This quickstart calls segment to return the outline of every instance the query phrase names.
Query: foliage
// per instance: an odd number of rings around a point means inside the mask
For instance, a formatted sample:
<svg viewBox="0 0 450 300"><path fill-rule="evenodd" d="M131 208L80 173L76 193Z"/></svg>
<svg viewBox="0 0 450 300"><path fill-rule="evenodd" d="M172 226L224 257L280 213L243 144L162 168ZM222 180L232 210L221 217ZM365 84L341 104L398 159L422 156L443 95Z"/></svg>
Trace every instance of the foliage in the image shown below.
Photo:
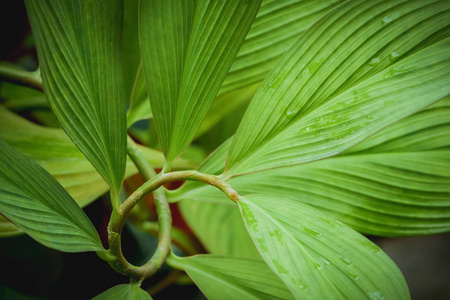
<svg viewBox="0 0 450 300"><path fill-rule="evenodd" d="M395 263L376 245L362 234L393 236L427 235L450 231L450 86L448 80L450 65L450 6L448 1L356 1L320 0L159 1L25 0L38 55L39 71L27 72L6 64L0 65L0 79L5 81L1 91L6 100L0 108L0 213L0 235L6 237L24 233L46 246L64 252L94 251L116 271L129 277L130 284L116 285L94 299L151 299L140 285L165 265L186 272L208 299L409 299L407 283ZM126 258L121 247L128 247L122 236L124 225L158 236L152 257L139 265ZM111 211L104 249L96 229L82 209L109 190ZM45 106L42 91L58 123L41 114L39 126L26 120L15 113ZM177 203L182 215L207 253L187 233L172 225L171 203ZM217 145L217 149L198 166L198 158ZM176 190L166 189L168 183L188 181ZM152 194L156 215L143 198ZM138 172L144 180L143 184L127 179ZM173 269L167 278L180 277L182 273ZM16 84L39 90L30 92Z"/></svg>

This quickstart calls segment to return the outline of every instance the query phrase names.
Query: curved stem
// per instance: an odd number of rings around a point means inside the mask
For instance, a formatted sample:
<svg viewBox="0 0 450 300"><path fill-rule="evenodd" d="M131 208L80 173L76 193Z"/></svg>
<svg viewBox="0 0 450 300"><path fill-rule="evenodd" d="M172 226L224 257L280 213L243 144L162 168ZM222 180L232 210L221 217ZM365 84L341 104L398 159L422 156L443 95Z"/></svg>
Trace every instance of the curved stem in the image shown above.
<svg viewBox="0 0 450 300"><path fill-rule="evenodd" d="M153 191L154 200L158 218L159 229L158 234L158 244L155 252L152 258L144 266L149 276L156 272L156 270L160 268L165 259L170 248L171 242L172 219L169 205L165 195L164 188L160 187ZM135 164L143 178L148 181L149 180L157 175L155 171L145 158L140 150L131 138L128 135L127 148L128 154ZM128 210L125 214L129 212Z"/></svg>
<svg viewBox="0 0 450 300"><path fill-rule="evenodd" d="M137 281L141 281L150 276L162 265L170 249L171 239L171 219L169 206L165 198L155 197L155 204L157 208L160 229L158 247L153 257L145 264L139 267L129 264L123 256L121 249L120 238L122 229L127 215L143 196L156 190L163 185L170 182L184 180L191 180L203 182L215 186L225 192L230 199L236 202L238 201L238 194L225 182L214 175L203 174L197 171L179 171L165 174L158 174L145 183L132 194L121 206L118 212L113 211L109 228L110 253L116 257L113 261L109 261L110 265L115 269L121 273L129 276Z"/></svg>
<svg viewBox="0 0 450 300"><path fill-rule="evenodd" d="M223 191L231 199L236 202L238 201L238 194L227 183L216 176L201 173L197 171L183 171L157 174L151 166L146 160L132 139L128 137L127 149L130 157L136 165L141 174L147 181L127 198L128 199L118 208L113 209L110 221L108 227L108 239L110 248L107 254L99 254L99 256L109 262L112 267L119 272L129 276L134 281L139 283L146 278L154 274L163 264L171 248L172 234L171 236L172 223L171 211L162 186L167 183L182 180L191 180L203 182L215 186ZM127 216L136 204L147 194L152 192L154 195L155 205L158 216L158 225L159 229L158 238L158 244L154 254L148 262L139 267L130 264L123 255L121 245L121 234Z"/></svg>
<svg viewBox="0 0 450 300"><path fill-rule="evenodd" d="M2 80L23 86L31 88L43 92L44 90L43 84L40 75L39 71L31 72L26 71L14 68L5 64L0 64L0 80Z"/></svg>
<svg viewBox="0 0 450 300"><path fill-rule="evenodd" d="M156 176L156 173L154 169L146 159L142 152L138 147L137 145L129 135L127 138L127 152L129 156L136 166L140 174L141 174L145 181L149 181L152 177Z"/></svg>

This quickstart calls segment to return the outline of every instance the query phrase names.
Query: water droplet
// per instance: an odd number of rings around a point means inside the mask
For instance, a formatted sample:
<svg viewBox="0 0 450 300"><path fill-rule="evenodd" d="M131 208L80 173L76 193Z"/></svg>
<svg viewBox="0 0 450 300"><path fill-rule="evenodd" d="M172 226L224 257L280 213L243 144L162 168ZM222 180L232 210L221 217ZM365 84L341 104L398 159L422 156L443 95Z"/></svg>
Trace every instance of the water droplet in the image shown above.
<svg viewBox="0 0 450 300"><path fill-rule="evenodd" d="M360 281L360 280L359 276L355 275L352 276L354 281L359 285L361 284Z"/></svg>
<svg viewBox="0 0 450 300"><path fill-rule="evenodd" d="M315 137L316 136L320 136L318 135L323 134L323 130L317 130L315 131L314 132Z"/></svg>
<svg viewBox="0 0 450 300"><path fill-rule="evenodd" d="M272 261L276 268L278 272L278 273L282 274L286 274L288 273L286 269L285 269L283 265L281 265L279 261L274 259Z"/></svg>
<svg viewBox="0 0 450 300"><path fill-rule="evenodd" d="M369 65L371 66L375 66L382 60L378 57L377 57L373 58L373 59L369 61Z"/></svg>
<svg viewBox="0 0 450 300"><path fill-rule="evenodd" d="M308 133L310 131L310 127L307 127L306 130Z"/></svg>
<svg viewBox="0 0 450 300"><path fill-rule="evenodd" d="M391 22L397 18L398 16L398 12L394 12L396 13L393 13L389 15L383 17L380 24L385 25Z"/></svg>
<svg viewBox="0 0 450 300"><path fill-rule="evenodd" d="M268 251L265 243L265 240L263 239L258 238L257 240L256 238L256 240L260 247L263 252L267 252Z"/></svg>
<svg viewBox="0 0 450 300"><path fill-rule="evenodd" d="M284 77L285 76L279 76L275 78L268 84L270 85L268 85L271 90L272 88L272 90L277 88L281 82Z"/></svg>
<svg viewBox="0 0 450 300"><path fill-rule="evenodd" d="M353 264L350 259L344 257L340 255L338 256L340 260L346 264L348 266L352 266Z"/></svg>
<svg viewBox="0 0 450 300"><path fill-rule="evenodd" d="M318 61L312 62L308 67L308 69L311 74L315 72L316 72L316 71L320 66L322 64L322 60L320 60Z"/></svg>
<svg viewBox="0 0 450 300"><path fill-rule="evenodd" d="M291 278L291 280L293 284L298 286L301 290L303 290L307 288L307 285L305 284L304 283L301 279Z"/></svg>
<svg viewBox="0 0 450 300"><path fill-rule="evenodd" d="M303 231L312 236L319 236L322 235L318 232L312 229L305 227L304 226Z"/></svg>
<svg viewBox="0 0 450 300"><path fill-rule="evenodd" d="M248 209L243 209L243 216L246 222L253 230L253 231L257 232L258 231L257 226L258 228L258 224L256 219L254 216L252 211Z"/></svg>
<svg viewBox="0 0 450 300"><path fill-rule="evenodd" d="M392 68L382 76L385 78L388 78L396 75L400 75L405 73L409 71L410 71L411 68L407 66L399 66Z"/></svg>
<svg viewBox="0 0 450 300"><path fill-rule="evenodd" d="M296 111L291 110L287 110L289 111L286 111L285 115L290 119L291 119L296 115Z"/></svg>
<svg viewBox="0 0 450 300"><path fill-rule="evenodd" d="M283 245L283 240L281 235L279 231L277 230L273 230L275 231L271 231L269 234L271 235L269 236L276 237L277 241L282 245Z"/></svg>
<svg viewBox="0 0 450 300"><path fill-rule="evenodd" d="M381 293L380 291L376 291L374 292L370 292L369 295L370 299L373 300L384 300L385 298Z"/></svg>
<svg viewBox="0 0 450 300"><path fill-rule="evenodd" d="M370 120L374 118L372 115L366 115L366 119Z"/></svg>
<svg viewBox="0 0 450 300"><path fill-rule="evenodd" d="M401 55L399 52L394 51L390 53L389 58L391 62L392 62L398 59Z"/></svg>

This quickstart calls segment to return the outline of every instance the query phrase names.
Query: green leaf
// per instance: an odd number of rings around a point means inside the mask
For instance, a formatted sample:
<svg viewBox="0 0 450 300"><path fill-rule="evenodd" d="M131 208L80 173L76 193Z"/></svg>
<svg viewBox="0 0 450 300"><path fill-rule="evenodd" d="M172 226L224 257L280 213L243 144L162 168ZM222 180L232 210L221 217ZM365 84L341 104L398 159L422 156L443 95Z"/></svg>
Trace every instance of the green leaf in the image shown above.
<svg viewBox="0 0 450 300"><path fill-rule="evenodd" d="M447 27L450 23L449 1L399 1L352 1L342 5L325 16L307 30L297 42L285 54L271 73L265 80L253 99L239 127L229 153L225 178L240 174L309 162L338 154L362 141L389 125L433 103L447 95L450 90L448 79L450 67L449 51L450 43Z"/></svg>
<svg viewBox="0 0 450 300"><path fill-rule="evenodd" d="M57 181L41 167L32 160L19 152L0 139L0 212L34 239L48 247L67 252L96 251L104 250L94 227L88 218L77 204Z"/></svg>
<svg viewBox="0 0 450 300"><path fill-rule="evenodd" d="M217 124L226 117L232 114L234 115L237 110L244 106L246 107L252 98L260 84L256 84L251 86L224 94L217 97L211 106L206 116L196 134L196 139L211 130L213 126ZM233 135L235 131L234 129Z"/></svg>
<svg viewBox="0 0 450 300"><path fill-rule="evenodd" d="M341 223L324 216L317 210L300 202L271 196L255 195L249 195L244 197L240 197L239 204L246 226L262 256L271 269L275 272L291 291L297 299L409 299L408 287L400 271L387 255L374 244L364 237Z"/></svg>
<svg viewBox="0 0 450 300"><path fill-rule="evenodd" d="M26 5L37 49L45 92L52 110L68 135L109 184L113 192L118 195L124 175L126 159L126 106L121 75L120 45L123 13L123 4L121 0L107 1L82 0L71 1L44 0L39 2L26 0Z"/></svg>
<svg viewBox="0 0 450 300"><path fill-rule="evenodd" d="M241 195L257 193L294 199L315 207L363 233L382 236L401 236L433 234L450 231L450 117L450 96L426 109L388 127L369 139L337 157L302 165L263 171L231 178L228 182ZM188 182L182 188L169 194L171 202L181 199L192 199L222 204L230 202L226 196L216 189L208 186ZM220 165L226 158L227 141L205 164L214 165L215 172L220 172Z"/></svg>
<svg viewBox="0 0 450 300"><path fill-rule="evenodd" d="M341 154L341 156L384 153L395 153L412 152L450 150L450 96L447 97L419 112L386 128L378 134L356 146Z"/></svg>
<svg viewBox="0 0 450 300"><path fill-rule="evenodd" d="M48 172L66 189L82 208L109 190L108 186L97 172L61 129L47 128L32 123L10 112L6 109L0 106L0 138L4 139L6 142L31 158L44 168ZM164 157L161 152L145 147L139 147L150 163L157 168L162 168L164 161ZM196 165L184 159L179 159L174 166L176 168L192 168ZM136 174L137 170L131 160L128 160L127 165L126 177Z"/></svg>
<svg viewBox="0 0 450 300"><path fill-rule="evenodd" d="M30 88L24 87L6 82L1 82L0 89L0 101L1 105L7 108L17 111L25 109L36 108L47 108L48 106L46 99L43 93L37 91Z"/></svg>
<svg viewBox="0 0 450 300"><path fill-rule="evenodd" d="M142 65L138 69L135 80L134 85L131 92L130 101L130 106L127 113L127 126L129 127L139 120L147 119L153 117L148 98L147 92L145 86L145 80L144 75L142 69Z"/></svg>
<svg viewBox="0 0 450 300"><path fill-rule="evenodd" d="M123 2L123 27L122 42L120 51L122 64L122 68L124 83L124 87L126 98L129 99L135 83L135 78L141 64L141 56L139 42L138 16L139 12L139 0L127 0Z"/></svg>
<svg viewBox="0 0 450 300"><path fill-rule="evenodd" d="M143 63L151 105L160 141L168 162L168 166L175 160L190 143L207 112L223 81L255 17L260 5L260 0L244 1L175 1L142 1L140 7L140 34Z"/></svg>
<svg viewBox="0 0 450 300"><path fill-rule="evenodd" d="M143 290L136 284L122 284L113 287L98 295L91 300L108 300L112 299L117 300L151 300L152 298L148 293Z"/></svg>
<svg viewBox="0 0 450 300"><path fill-rule="evenodd" d="M259 255L245 227L236 205L229 201L220 203L212 203L188 198L178 203L181 212L184 219L209 253L220 255L226 255L257 259Z"/></svg>
<svg viewBox="0 0 450 300"><path fill-rule="evenodd" d="M207 195L201 196L199 202L195 195L195 192L209 186L203 183L188 181L180 189L173 191L167 191L168 200L171 202L183 201L179 202L179 207L184 219L199 239L203 245L210 253L220 255L227 255L251 258L260 258L249 235L244 226L242 219L236 206L232 201L221 197L222 192L219 192L217 203L205 202L210 200ZM203 163L198 170L205 173L214 174L219 174L223 169L223 165L225 157L231 143L230 139L210 155ZM194 194L189 194L190 189L194 190Z"/></svg>
<svg viewBox="0 0 450 300"><path fill-rule="evenodd" d="M267 266L264 262L255 260L213 255L199 255L182 258L171 254L167 261L169 265L186 271L208 299L293 299L292 295L286 287Z"/></svg>
<svg viewBox="0 0 450 300"><path fill-rule="evenodd" d="M327 12L344 1L340 0L327 0L323 1L309 0L299 0L279 1L263 0L261 6L249 32L219 91L219 95L245 87L256 83L260 83L273 67L282 55L298 38L305 30L320 18Z"/></svg>

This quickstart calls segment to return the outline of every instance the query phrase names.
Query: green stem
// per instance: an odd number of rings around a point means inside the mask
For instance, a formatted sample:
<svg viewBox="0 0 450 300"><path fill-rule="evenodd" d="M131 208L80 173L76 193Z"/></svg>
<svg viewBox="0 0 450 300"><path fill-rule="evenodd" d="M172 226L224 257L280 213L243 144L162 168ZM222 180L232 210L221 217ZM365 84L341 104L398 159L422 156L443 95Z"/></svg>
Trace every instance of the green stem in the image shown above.
<svg viewBox="0 0 450 300"><path fill-rule="evenodd" d="M0 80L2 80L23 86L31 88L43 92L44 90L43 84L40 75L40 71L30 72L22 70L9 66L5 64L0 64Z"/></svg>
<svg viewBox="0 0 450 300"><path fill-rule="evenodd" d="M225 192L229 198L236 202L238 201L238 194L227 183L216 176L201 173L197 171L183 171L157 174L148 162L132 139L128 137L127 149L129 155L146 181L145 183L129 196L127 200L118 208L114 208L111 217L108 227L108 240L110 248L107 253L99 254L99 256L109 262L112 267L120 273L127 275L134 281L139 283L146 278L154 274L163 264L171 248L172 237L171 233L172 229L172 220L170 208L164 192L163 185L170 182L185 180L193 180L203 182L215 186ZM155 204L158 216L158 244L154 254L148 262L139 267L131 265L123 255L121 245L121 234L127 216L143 196L153 191Z"/></svg>
<svg viewBox="0 0 450 300"><path fill-rule="evenodd" d="M108 229L110 248L109 252L116 258L113 261L109 260L110 265L120 273L128 275L136 281L141 281L155 273L162 264L170 250L171 238L171 218L169 206L165 198L155 197L155 203L158 215L159 231L159 240L157 249L151 259L145 264L139 267L129 264L122 254L120 239L122 229L127 215L138 202L143 197L147 194L153 192L166 183L183 180L191 180L203 182L215 186L223 191L234 202L238 202L238 194L225 182L214 175L204 174L193 170L185 171L173 172L165 174L158 174L146 182L131 195L128 198L121 206L118 212L113 211Z"/></svg>
<svg viewBox="0 0 450 300"><path fill-rule="evenodd" d="M154 169L149 163L146 159L142 152L138 147L137 145L129 135L127 138L127 151L129 156L132 160L136 166L140 174L141 174L145 181L149 181L152 177L156 176L156 173Z"/></svg>
<svg viewBox="0 0 450 300"><path fill-rule="evenodd" d="M150 277L156 270L160 268L164 261L170 248L171 242L172 219L169 205L165 195L164 188L160 187L153 191L153 195L158 218L159 229L158 234L158 245L153 256L145 266ZM146 159L140 150L131 138L128 136L127 148L128 154L135 164L143 178L147 181L156 176L156 172Z"/></svg>

